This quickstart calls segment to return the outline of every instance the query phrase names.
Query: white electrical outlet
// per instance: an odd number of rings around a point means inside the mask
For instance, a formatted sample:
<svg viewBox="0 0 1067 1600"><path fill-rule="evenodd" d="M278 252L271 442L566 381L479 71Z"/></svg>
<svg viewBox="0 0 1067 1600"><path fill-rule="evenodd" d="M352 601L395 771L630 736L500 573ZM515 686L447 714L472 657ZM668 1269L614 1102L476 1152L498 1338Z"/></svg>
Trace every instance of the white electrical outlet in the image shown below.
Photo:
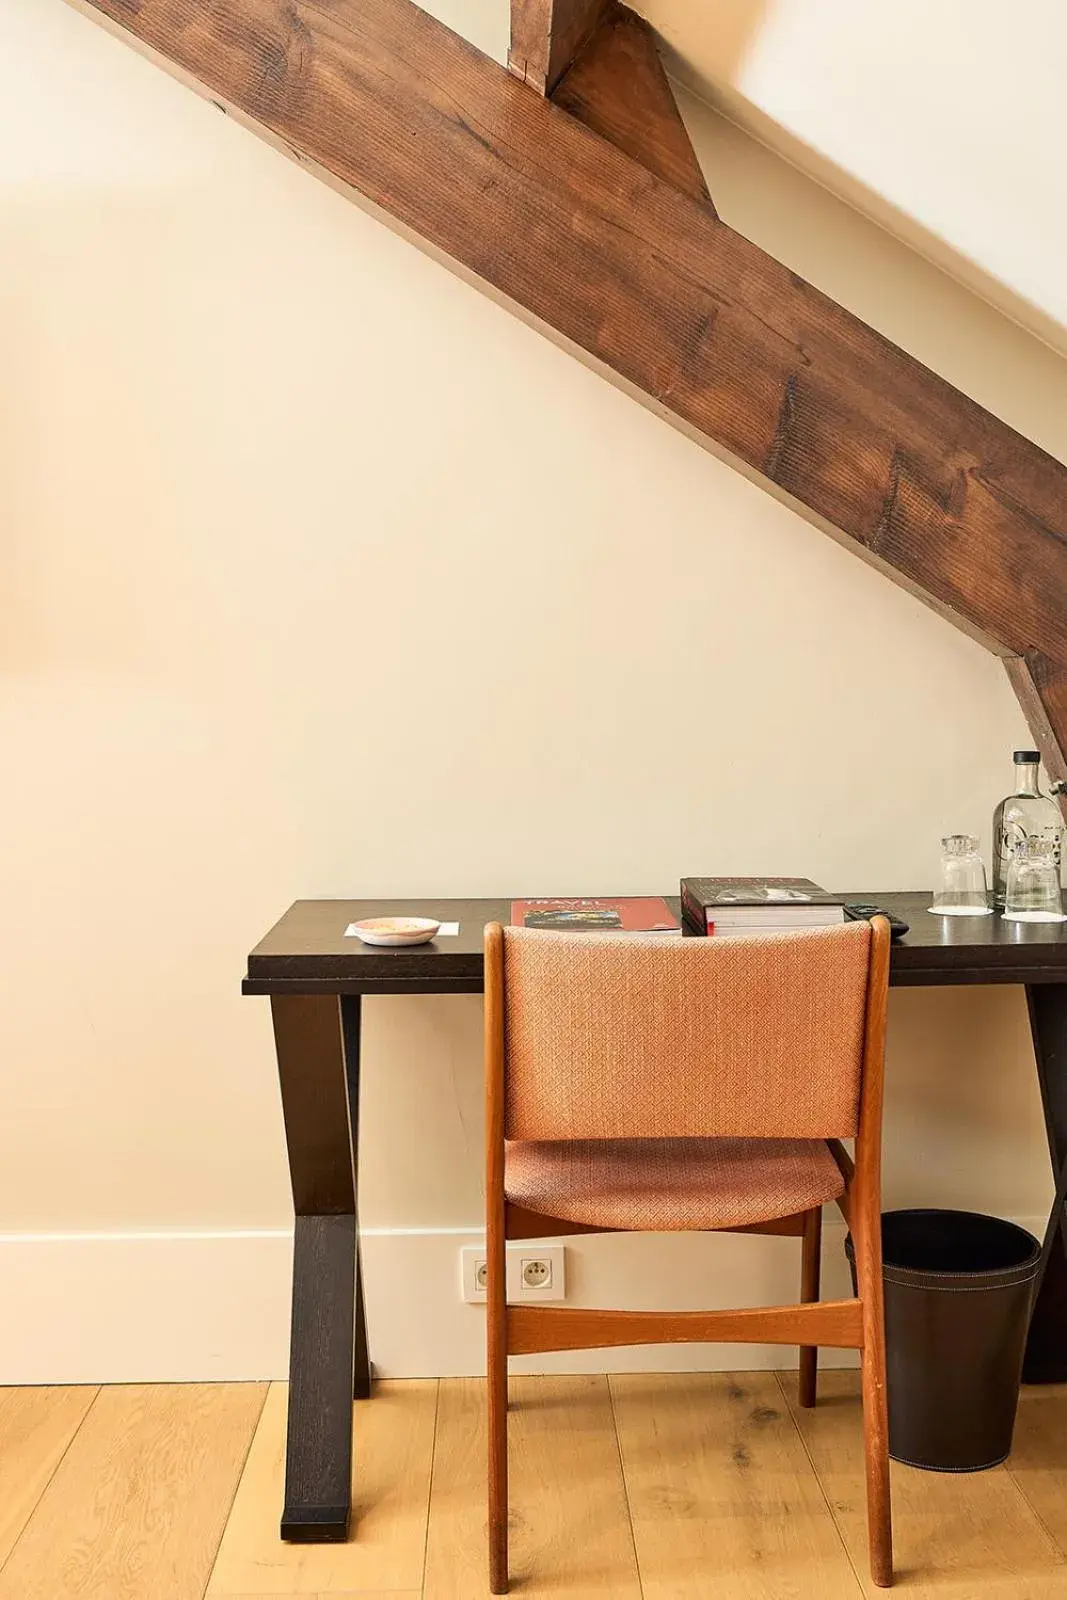
<svg viewBox="0 0 1067 1600"><path fill-rule="evenodd" d="M506 1256L507 1298L509 1303L525 1303L541 1301L561 1302L565 1297L564 1245L541 1245L531 1241L513 1241L508 1243ZM469 1303L484 1303L486 1296L486 1254L484 1246L463 1246L461 1250L461 1292L463 1300Z"/></svg>
<svg viewBox="0 0 1067 1600"><path fill-rule="evenodd" d="M461 1265L461 1296L464 1301L470 1303L483 1303L486 1299L486 1252L484 1246L463 1246L460 1251Z"/></svg>

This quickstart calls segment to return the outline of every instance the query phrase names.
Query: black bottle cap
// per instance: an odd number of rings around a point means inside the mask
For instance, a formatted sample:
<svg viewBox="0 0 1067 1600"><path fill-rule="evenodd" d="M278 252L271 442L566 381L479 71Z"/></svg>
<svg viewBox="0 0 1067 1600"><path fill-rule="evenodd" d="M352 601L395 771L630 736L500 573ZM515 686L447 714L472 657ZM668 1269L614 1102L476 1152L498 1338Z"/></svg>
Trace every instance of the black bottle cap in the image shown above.
<svg viewBox="0 0 1067 1600"><path fill-rule="evenodd" d="M1040 755L1038 751L1034 750L1017 750L1013 752L1013 762L1017 764L1039 764L1040 760Z"/></svg>

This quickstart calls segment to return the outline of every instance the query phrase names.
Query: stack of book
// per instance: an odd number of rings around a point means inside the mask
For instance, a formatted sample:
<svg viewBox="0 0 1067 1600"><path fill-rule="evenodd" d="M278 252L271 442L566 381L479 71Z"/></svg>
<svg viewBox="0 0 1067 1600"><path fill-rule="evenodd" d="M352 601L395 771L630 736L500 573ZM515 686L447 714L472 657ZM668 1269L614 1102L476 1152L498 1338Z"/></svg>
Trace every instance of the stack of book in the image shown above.
<svg viewBox="0 0 1067 1600"><path fill-rule="evenodd" d="M805 878L758 878L748 879L691 877L681 881L681 901L683 918L690 931L717 937L776 933L836 924L845 921L844 902Z"/></svg>

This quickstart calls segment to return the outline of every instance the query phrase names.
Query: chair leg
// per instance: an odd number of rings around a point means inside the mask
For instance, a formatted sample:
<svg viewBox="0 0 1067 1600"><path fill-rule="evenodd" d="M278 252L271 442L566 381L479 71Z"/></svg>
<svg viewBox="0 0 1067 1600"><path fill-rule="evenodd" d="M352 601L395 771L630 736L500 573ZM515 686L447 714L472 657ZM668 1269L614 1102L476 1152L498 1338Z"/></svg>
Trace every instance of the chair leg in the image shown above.
<svg viewBox="0 0 1067 1600"><path fill-rule="evenodd" d="M865 1464L868 1514L870 1571L874 1584L884 1588L893 1584L893 1569L884 1315L880 1218L875 1216L870 1227L853 1218L853 1238L856 1251L864 1344L861 1354L861 1373Z"/></svg>
<svg viewBox="0 0 1067 1600"><path fill-rule="evenodd" d="M508 1366L506 1336L506 1308L503 1261L497 1264L490 1257L487 1296L488 1482L488 1523L490 1592L495 1595L507 1594L509 1585L508 1572Z"/></svg>
<svg viewBox="0 0 1067 1600"><path fill-rule="evenodd" d="M807 1212L802 1240L801 1303L817 1302L820 1296L820 1282L822 1215L821 1207ZM801 1407L810 1408L816 1405L818 1348L801 1346L799 1350L799 1403Z"/></svg>

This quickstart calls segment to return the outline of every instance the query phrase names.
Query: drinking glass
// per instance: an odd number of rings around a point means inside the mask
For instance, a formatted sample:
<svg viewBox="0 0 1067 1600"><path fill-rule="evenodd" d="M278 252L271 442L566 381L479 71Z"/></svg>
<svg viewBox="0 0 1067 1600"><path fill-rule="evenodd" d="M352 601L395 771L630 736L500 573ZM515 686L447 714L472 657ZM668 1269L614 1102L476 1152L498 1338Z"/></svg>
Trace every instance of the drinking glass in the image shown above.
<svg viewBox="0 0 1067 1600"><path fill-rule="evenodd" d="M978 838L963 833L945 836L941 841L942 852L940 885L936 891L930 911L944 915L976 916L990 913L984 864L978 852Z"/></svg>
<svg viewBox="0 0 1067 1600"><path fill-rule="evenodd" d="M1055 840L1044 837L1032 836L1017 843L1008 869L1004 918L1011 921L1047 923L1065 921L1062 906L1059 864L1057 857Z"/></svg>

